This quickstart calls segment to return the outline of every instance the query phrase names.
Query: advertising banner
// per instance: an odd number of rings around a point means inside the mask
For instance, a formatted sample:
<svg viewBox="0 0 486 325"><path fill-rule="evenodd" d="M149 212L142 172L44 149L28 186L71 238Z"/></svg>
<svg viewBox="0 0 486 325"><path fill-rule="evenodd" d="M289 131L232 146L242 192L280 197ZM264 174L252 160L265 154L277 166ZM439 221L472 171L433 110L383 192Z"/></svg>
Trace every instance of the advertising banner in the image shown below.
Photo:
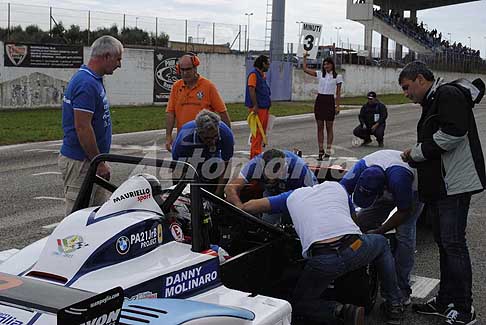
<svg viewBox="0 0 486 325"><path fill-rule="evenodd" d="M154 83L153 102L167 102L169 98L171 89L173 85L179 78L176 71L176 65L179 57L185 53L181 51L167 50L154 50Z"/></svg>
<svg viewBox="0 0 486 325"><path fill-rule="evenodd" d="M4 61L4 65L11 67L23 67L46 68L79 68L83 63L83 46L77 45L40 45L16 43L5 43Z"/></svg>

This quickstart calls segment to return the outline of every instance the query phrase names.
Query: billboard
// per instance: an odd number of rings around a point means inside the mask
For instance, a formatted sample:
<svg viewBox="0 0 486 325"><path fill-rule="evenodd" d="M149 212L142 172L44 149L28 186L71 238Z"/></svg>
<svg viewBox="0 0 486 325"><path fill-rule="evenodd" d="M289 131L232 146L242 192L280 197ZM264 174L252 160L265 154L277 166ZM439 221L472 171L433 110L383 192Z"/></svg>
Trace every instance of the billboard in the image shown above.
<svg viewBox="0 0 486 325"><path fill-rule="evenodd" d="M79 68L83 63L83 46L79 45L60 45L56 44L52 45L41 45L17 43L5 43L4 60L4 65L10 67L55 68Z"/></svg>
<svg viewBox="0 0 486 325"><path fill-rule="evenodd" d="M176 65L179 57L186 53L181 51L167 50L160 50L158 49L154 51L154 83L153 102L168 102L171 90L173 85L179 78L179 77L176 71Z"/></svg>

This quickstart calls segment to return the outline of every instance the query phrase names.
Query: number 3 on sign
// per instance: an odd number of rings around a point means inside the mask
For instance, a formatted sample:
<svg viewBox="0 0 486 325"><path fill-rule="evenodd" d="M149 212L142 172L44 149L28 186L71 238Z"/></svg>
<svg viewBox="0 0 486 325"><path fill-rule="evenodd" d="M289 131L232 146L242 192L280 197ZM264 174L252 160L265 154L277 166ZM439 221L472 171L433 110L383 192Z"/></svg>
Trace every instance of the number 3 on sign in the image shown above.
<svg viewBox="0 0 486 325"><path fill-rule="evenodd" d="M309 52L313 49L314 45L314 36L312 35L307 35L304 40L303 47L305 51Z"/></svg>
<svg viewBox="0 0 486 325"><path fill-rule="evenodd" d="M299 39L303 42L299 44L298 53L297 52L298 57L302 57L305 51L309 54L308 59L315 59L318 51L319 43L320 38L322 29L322 25L309 23L303 23L302 27L302 31Z"/></svg>

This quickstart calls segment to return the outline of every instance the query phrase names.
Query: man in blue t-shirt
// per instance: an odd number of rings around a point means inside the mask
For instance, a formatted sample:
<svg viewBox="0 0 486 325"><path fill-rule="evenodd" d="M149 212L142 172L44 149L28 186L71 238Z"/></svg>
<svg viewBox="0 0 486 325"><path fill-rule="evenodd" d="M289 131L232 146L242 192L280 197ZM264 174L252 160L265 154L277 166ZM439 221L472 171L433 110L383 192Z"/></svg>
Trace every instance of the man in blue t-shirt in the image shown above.
<svg viewBox="0 0 486 325"><path fill-rule="evenodd" d="M408 164L403 162L400 156L401 152L394 150L380 150L366 156L356 163L352 169L346 173L340 182L352 197L354 204L363 209L358 212L357 222L361 229L370 233L384 234L391 230L396 228L397 247L394 252L398 281L406 305L410 304L410 296L411 292L410 277L414 264L414 259L416 243L416 222L423 208L423 204L419 202L417 192L416 173ZM394 208L398 209L388 218Z"/></svg>
<svg viewBox="0 0 486 325"><path fill-rule="evenodd" d="M82 66L71 79L63 96L62 115L62 124L64 135L59 157L58 164L61 171L63 181L66 206L65 215L71 213L74 203L86 174L91 160L100 153L108 153L110 149L112 134L110 111L106 91L103 84L103 76L112 74L121 64L123 45L115 38L111 36L102 36L93 42L91 49L91 55L88 64ZM110 166L106 163L98 164L97 175L106 179L110 178ZM105 193L98 188L95 193L94 205L101 205L105 200Z"/></svg>
<svg viewBox="0 0 486 325"><path fill-rule="evenodd" d="M231 130L221 119L219 115L205 109L198 113L195 120L184 124L178 133L172 147L172 160L183 160L194 166L203 182L216 185L208 188L217 195L222 196L226 182L224 177L234 150L234 137ZM179 176L177 171L174 176Z"/></svg>
<svg viewBox="0 0 486 325"><path fill-rule="evenodd" d="M309 187L304 187L277 195L249 201L241 205L242 209L250 213L289 213L302 247L302 255L307 261L296 285L291 301L294 315L305 318L306 322L322 324L364 324L364 308L349 304L343 305L339 302L326 300L322 295L333 280L347 273L372 263L377 267L385 302L382 309L389 324L399 324L403 315L402 296L398 286L394 261L386 238L377 234L362 234L355 222L354 208L344 188L338 182L328 181Z"/></svg>
<svg viewBox="0 0 486 325"><path fill-rule="evenodd" d="M240 198L240 192L246 185L253 181L263 188L265 197L270 196L277 195L284 192L306 186L311 186L317 184L317 178L307 165L304 160L293 153L286 150L270 149L250 160L242 169L238 177L235 178L226 186L225 191L227 201L240 208L243 204ZM264 220L271 223L281 223L285 214L274 214L268 215L264 214Z"/></svg>

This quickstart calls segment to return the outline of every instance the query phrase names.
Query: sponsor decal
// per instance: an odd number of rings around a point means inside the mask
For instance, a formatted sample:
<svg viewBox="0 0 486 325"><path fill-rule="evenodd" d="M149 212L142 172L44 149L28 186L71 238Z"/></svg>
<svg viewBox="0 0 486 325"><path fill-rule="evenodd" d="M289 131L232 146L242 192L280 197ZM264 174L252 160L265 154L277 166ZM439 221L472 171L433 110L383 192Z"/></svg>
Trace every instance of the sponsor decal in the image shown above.
<svg viewBox="0 0 486 325"><path fill-rule="evenodd" d="M163 229L162 224L160 224L157 226L157 230L158 236L157 235L158 240L158 244L161 244L163 241Z"/></svg>
<svg viewBox="0 0 486 325"><path fill-rule="evenodd" d="M196 290L200 290L213 284L215 284L219 281L218 270L219 263L217 259L213 259L210 263L203 264L190 268L184 270L178 271L166 276L163 280L164 285L163 290L163 295L165 298L179 296L183 295Z"/></svg>
<svg viewBox="0 0 486 325"><path fill-rule="evenodd" d="M93 308L100 305L105 304L110 301L114 299L119 297L120 295L119 293L115 293L115 294L105 297L102 299L94 302L90 304L90 308Z"/></svg>
<svg viewBox="0 0 486 325"><path fill-rule="evenodd" d="M147 189L141 189L125 193L117 197L113 198L113 203L115 203L131 198L135 198L140 202L141 202L151 197L151 193L150 188L145 188Z"/></svg>
<svg viewBox="0 0 486 325"><path fill-rule="evenodd" d="M117 252L121 255L125 255L129 250L130 248L130 240L125 236L119 237L116 243L116 248Z"/></svg>
<svg viewBox="0 0 486 325"><path fill-rule="evenodd" d="M83 239L80 235L73 235L62 239L57 239L58 250L59 251L54 254L58 255L62 255L68 257L72 257L72 253L90 244L85 243Z"/></svg>
<svg viewBox="0 0 486 325"><path fill-rule="evenodd" d="M170 226L170 231L174 239L175 240L179 242L183 241L184 239L184 235L181 226L177 223L172 223Z"/></svg>
<svg viewBox="0 0 486 325"><path fill-rule="evenodd" d="M24 45L18 46L20 45L10 44L6 44L6 50L7 56L12 64L16 66L20 65L24 60L27 56L28 52L28 46Z"/></svg>
<svg viewBox="0 0 486 325"><path fill-rule="evenodd" d="M202 91L198 91L196 95L199 100L202 100L204 97L204 92Z"/></svg>
<svg viewBox="0 0 486 325"><path fill-rule="evenodd" d="M104 314L98 317L96 317L89 321L79 324L82 325L114 325L118 324L118 321L117 321L121 311L121 308L119 308L115 310L110 312L111 313Z"/></svg>
<svg viewBox="0 0 486 325"><path fill-rule="evenodd" d="M11 289L19 286L23 285L23 281L20 279L13 277L6 276L5 274L0 274L0 291L5 290Z"/></svg>
<svg viewBox="0 0 486 325"><path fill-rule="evenodd" d="M125 297L125 301L129 301L147 299L156 299L158 296L158 294L150 291L146 291L137 294L129 298Z"/></svg>
<svg viewBox="0 0 486 325"><path fill-rule="evenodd" d="M152 229L137 232L126 236L122 236L117 239L116 243L116 247L117 251L120 255L124 255L132 249L145 249L161 243L163 242L163 228L161 224L157 223L150 228Z"/></svg>
<svg viewBox="0 0 486 325"><path fill-rule="evenodd" d="M24 323L13 316L12 315L0 312L0 324L11 325L23 325Z"/></svg>

